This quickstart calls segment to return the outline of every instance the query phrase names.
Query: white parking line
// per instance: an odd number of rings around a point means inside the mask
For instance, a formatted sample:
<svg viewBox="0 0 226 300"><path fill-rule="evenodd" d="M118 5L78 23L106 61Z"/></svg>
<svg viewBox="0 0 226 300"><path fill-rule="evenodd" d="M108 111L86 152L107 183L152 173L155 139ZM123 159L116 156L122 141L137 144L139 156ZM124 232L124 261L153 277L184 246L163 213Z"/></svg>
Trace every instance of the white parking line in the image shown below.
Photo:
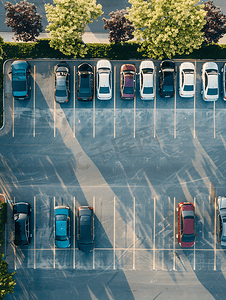
<svg viewBox="0 0 226 300"><path fill-rule="evenodd" d="M36 73L36 67L34 64L34 76L33 81L34 79L33 95L33 137L35 137L35 89Z"/></svg>
<svg viewBox="0 0 226 300"><path fill-rule="evenodd" d="M133 230L134 228L133 233L133 270L135 270L135 196L134 198L134 209L133 207L134 211L134 216L133 217L134 221L133 219L134 223L133 221L134 224L134 226Z"/></svg>
<svg viewBox="0 0 226 300"><path fill-rule="evenodd" d="M194 92L194 133L193 137L196 138L196 134L195 130L196 122L195 124L196 119L195 121L195 116L196 102L196 60L195 63L195 77Z"/></svg>
<svg viewBox="0 0 226 300"><path fill-rule="evenodd" d="M53 250L54 256L53 268L55 269L55 196L54 198L54 206L53 204L54 212L54 246Z"/></svg>
<svg viewBox="0 0 226 300"><path fill-rule="evenodd" d="M214 103L214 140L216 135L215 134L215 100Z"/></svg>
<svg viewBox="0 0 226 300"><path fill-rule="evenodd" d="M116 135L116 110L115 112L116 108L116 66L114 66L114 139Z"/></svg>
<svg viewBox="0 0 226 300"><path fill-rule="evenodd" d="M95 65L94 67L94 75L93 90L93 138L95 138Z"/></svg>
<svg viewBox="0 0 226 300"><path fill-rule="evenodd" d="M175 81L175 90L174 105L174 138L176 138L176 94L177 96L176 87L176 78Z"/></svg>
<svg viewBox="0 0 226 300"><path fill-rule="evenodd" d="M75 197L73 197L73 269L75 269L75 241L76 237L75 224L76 215L75 212Z"/></svg>
<svg viewBox="0 0 226 300"><path fill-rule="evenodd" d="M93 269L95 269L95 246L93 249ZM93 212L95 216L95 197L93 197ZM95 232L94 221L94 217L93 220L93 234L95 238Z"/></svg>
<svg viewBox="0 0 226 300"><path fill-rule="evenodd" d="M113 264L113 268L115 271L115 196L114 199L114 227L113 231L114 229L113 238L113 251L114 249L113 253L114 251Z"/></svg>
<svg viewBox="0 0 226 300"><path fill-rule="evenodd" d="M155 218L156 204L156 199L154 196L154 226L153 241L153 268L155 271Z"/></svg>
<svg viewBox="0 0 226 300"><path fill-rule="evenodd" d="M14 137L14 118L15 120L14 113L15 100L13 96L13 118L12 122L13 120L12 133L12 137Z"/></svg>
<svg viewBox="0 0 226 300"><path fill-rule="evenodd" d="M156 92L157 94L156 89L156 69L157 69L155 65L155 89L154 104L154 139L156 135Z"/></svg>
<svg viewBox="0 0 226 300"><path fill-rule="evenodd" d="M173 236L174 234L173 243L173 249L174 253L172 254L174 254L173 259L173 270L175 270L175 234L176 236L175 229L175 213L176 209L175 204L175 196L174 199L174 225Z"/></svg>
<svg viewBox="0 0 226 300"><path fill-rule="evenodd" d="M195 257L196 252L195 245L197 243L194 243L194 263L193 268L195 271L196 267L196 255ZM196 207L196 199L194 196L194 207Z"/></svg>
<svg viewBox="0 0 226 300"><path fill-rule="evenodd" d="M55 125L56 121L56 103L55 99L53 99L54 103L54 138L56 135L56 123Z"/></svg>
<svg viewBox="0 0 226 300"><path fill-rule="evenodd" d="M36 198L34 195L34 269L36 269Z"/></svg>
<svg viewBox="0 0 226 300"><path fill-rule="evenodd" d="M216 270L216 220L217 204L217 199L215 196L215 213L214 228L214 270Z"/></svg>
<svg viewBox="0 0 226 300"><path fill-rule="evenodd" d="M135 94L134 101L134 139L135 137L135 130L136 118L135 120L136 114L136 96Z"/></svg>
<svg viewBox="0 0 226 300"><path fill-rule="evenodd" d="M74 115L73 130L73 136L75 139L75 95L76 94L75 87L75 77L76 79L75 75L76 77L75 70L75 65L74 68L74 88L73 103L73 107Z"/></svg>

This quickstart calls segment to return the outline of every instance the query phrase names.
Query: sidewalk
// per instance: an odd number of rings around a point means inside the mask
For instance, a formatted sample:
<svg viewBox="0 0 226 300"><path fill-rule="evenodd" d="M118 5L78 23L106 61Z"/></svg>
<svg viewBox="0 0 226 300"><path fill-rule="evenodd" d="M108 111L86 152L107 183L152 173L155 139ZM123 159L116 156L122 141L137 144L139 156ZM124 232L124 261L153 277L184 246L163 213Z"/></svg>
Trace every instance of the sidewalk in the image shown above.
<svg viewBox="0 0 226 300"><path fill-rule="evenodd" d="M90 31L89 32L85 32L83 36L83 41L86 43L109 43L109 34L107 33L95 33L95 34ZM0 36L3 38L4 42L15 42L12 37L13 37L14 33L12 32L0 32ZM46 33L41 33L38 38L48 38L50 34Z"/></svg>

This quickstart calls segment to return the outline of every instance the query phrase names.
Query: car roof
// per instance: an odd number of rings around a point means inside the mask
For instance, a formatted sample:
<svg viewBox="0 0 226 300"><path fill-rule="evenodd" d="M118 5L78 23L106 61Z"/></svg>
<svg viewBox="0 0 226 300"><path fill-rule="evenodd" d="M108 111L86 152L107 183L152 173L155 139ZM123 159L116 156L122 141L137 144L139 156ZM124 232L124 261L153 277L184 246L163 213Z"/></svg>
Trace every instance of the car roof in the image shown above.
<svg viewBox="0 0 226 300"><path fill-rule="evenodd" d="M211 88L217 88L218 86L218 75L214 74L208 74L208 87Z"/></svg>
<svg viewBox="0 0 226 300"><path fill-rule="evenodd" d="M193 85L194 83L194 74L189 74L191 73L187 74L186 74L184 78L185 78L185 85Z"/></svg>
<svg viewBox="0 0 226 300"><path fill-rule="evenodd" d="M125 77L125 87L133 87L133 75L129 74L126 74Z"/></svg>
<svg viewBox="0 0 226 300"><path fill-rule="evenodd" d="M143 74L143 85L146 87L153 87L153 74Z"/></svg>
<svg viewBox="0 0 226 300"><path fill-rule="evenodd" d="M104 87L109 86L109 73L100 73L99 76L99 80L100 86Z"/></svg>

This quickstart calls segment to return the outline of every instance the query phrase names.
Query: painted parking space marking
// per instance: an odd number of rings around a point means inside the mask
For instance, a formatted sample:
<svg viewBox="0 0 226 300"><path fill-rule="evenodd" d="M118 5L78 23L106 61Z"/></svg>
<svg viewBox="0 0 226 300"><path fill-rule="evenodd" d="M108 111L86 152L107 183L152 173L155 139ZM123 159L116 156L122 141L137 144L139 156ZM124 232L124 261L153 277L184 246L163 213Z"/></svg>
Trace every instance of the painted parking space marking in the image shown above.
<svg viewBox="0 0 226 300"><path fill-rule="evenodd" d="M94 67L94 74L93 89L93 138L95 138L95 65Z"/></svg>
<svg viewBox="0 0 226 300"><path fill-rule="evenodd" d="M135 133L136 119L136 95L135 93L134 102L134 139L135 137Z"/></svg>
<svg viewBox="0 0 226 300"><path fill-rule="evenodd" d="M36 76L36 65L34 65L34 74L33 81L34 79L33 94L33 137L35 137L35 116L36 118L35 113L35 92Z"/></svg>
<svg viewBox="0 0 226 300"><path fill-rule="evenodd" d="M95 248L93 248L93 269L95 269ZM95 197L93 197L93 212L95 215ZM95 226L94 221L94 217L93 219L93 234L95 237L95 229L94 224Z"/></svg>
<svg viewBox="0 0 226 300"><path fill-rule="evenodd" d="M155 88L154 103L154 139L156 135L156 93L157 95L156 88L156 72L157 68L155 65Z"/></svg>
<svg viewBox="0 0 226 300"><path fill-rule="evenodd" d="M175 78L175 88L174 103L174 138L176 138L176 99L177 93L176 90L177 92L176 88L176 84L177 80Z"/></svg>
<svg viewBox="0 0 226 300"><path fill-rule="evenodd" d="M54 202L53 206L54 212L54 238L55 236L55 229L56 231L55 224L55 196L54 198ZM53 263L53 267L55 270L55 242L54 240L53 251L54 260Z"/></svg>
<svg viewBox="0 0 226 300"><path fill-rule="evenodd" d="M214 227L214 270L216 270L216 241L217 243L216 239L217 235L216 234L216 221L217 205L217 199L215 196L215 212Z"/></svg>
<svg viewBox="0 0 226 300"><path fill-rule="evenodd" d="M115 271L115 196L114 199L114 222L113 237L113 251L114 249L113 253L114 254L113 261L113 268Z"/></svg>
<svg viewBox="0 0 226 300"><path fill-rule="evenodd" d="M195 271L196 267L195 269L196 265L195 264L196 258L195 253L196 255L196 248L195 247L196 243L194 243L194 261L193 268ZM196 207L196 199L194 196L194 207Z"/></svg>
<svg viewBox="0 0 226 300"><path fill-rule="evenodd" d="M73 101L73 109L74 115L73 130L73 136L75 139L75 118L76 120L75 113L75 93L76 95L75 86L75 80L76 76L75 78L76 74L75 67L74 65L74 78L73 82L74 86Z"/></svg>
<svg viewBox="0 0 226 300"><path fill-rule="evenodd" d="M175 219L176 215L175 217L176 208L175 201L175 196L174 198L174 226L173 226L174 228L173 233L174 237L173 238L173 270L175 270L175 257L176 259L175 252L175 241L176 243L175 238L176 234L175 231L176 227L175 229L176 224Z"/></svg>
<svg viewBox="0 0 226 300"><path fill-rule="evenodd" d="M153 270L155 270L155 225L156 211L156 197L154 197L154 219L153 221L154 225L153 240Z"/></svg>
<svg viewBox="0 0 226 300"><path fill-rule="evenodd" d="M15 110L14 112L15 108L15 100L13 96L13 107L12 122L13 122L12 129L12 137L14 137L14 129L15 117L14 113L15 115Z"/></svg>
<svg viewBox="0 0 226 300"><path fill-rule="evenodd" d="M214 105L213 110L213 118L214 120L213 119L214 123L214 140L216 136L215 129L215 102L214 100L213 107Z"/></svg>
<svg viewBox="0 0 226 300"><path fill-rule="evenodd" d="M75 226L76 213L75 204L75 197L73 197L73 269L75 269L75 245L76 233L75 229L76 231Z"/></svg>
<svg viewBox="0 0 226 300"><path fill-rule="evenodd" d="M56 137L56 102L53 98L54 104L54 137Z"/></svg>
<svg viewBox="0 0 226 300"><path fill-rule="evenodd" d="M134 200L133 215L133 270L135 270L135 236L136 238L135 233L135 223L136 225L135 220L135 197L134 197L133 201Z"/></svg>
<svg viewBox="0 0 226 300"><path fill-rule="evenodd" d="M193 137L196 138L196 133L195 129L196 123L195 124L196 120L196 114L195 116L196 112L196 59L195 61L195 76L194 91L194 119L193 128L194 126L193 133Z"/></svg>
<svg viewBox="0 0 226 300"><path fill-rule="evenodd" d="M116 136L116 66L114 66L114 139Z"/></svg>
<svg viewBox="0 0 226 300"><path fill-rule="evenodd" d="M34 229L33 233L34 241L34 269L36 269L36 198L34 195Z"/></svg>

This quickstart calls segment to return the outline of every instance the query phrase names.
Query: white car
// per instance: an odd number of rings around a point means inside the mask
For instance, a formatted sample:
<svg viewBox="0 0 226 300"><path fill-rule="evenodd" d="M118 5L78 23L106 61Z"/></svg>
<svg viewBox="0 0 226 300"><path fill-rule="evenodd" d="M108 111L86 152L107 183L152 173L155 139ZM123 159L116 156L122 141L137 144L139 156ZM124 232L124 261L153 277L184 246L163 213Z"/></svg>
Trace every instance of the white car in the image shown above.
<svg viewBox="0 0 226 300"><path fill-rule="evenodd" d="M202 67L202 89L201 93L204 101L216 101L219 97L219 91L218 72L218 67L216 63L212 62L206 62L208 63L204 63Z"/></svg>
<svg viewBox="0 0 226 300"><path fill-rule="evenodd" d="M226 101L226 62L221 70L222 74L222 83L223 91L222 89L223 95L223 100Z"/></svg>
<svg viewBox="0 0 226 300"><path fill-rule="evenodd" d="M188 98L194 96L195 86L195 67L193 63L189 62L185 62L181 64L179 68L179 95L182 97Z"/></svg>
<svg viewBox="0 0 226 300"><path fill-rule="evenodd" d="M139 73L140 78L139 83L140 81L140 95L142 100L153 100L155 96L155 67L153 62L149 60L141 61Z"/></svg>
<svg viewBox="0 0 226 300"><path fill-rule="evenodd" d="M97 63L96 79L97 91L97 98L100 100L110 100L112 96L112 67L110 61L106 60L99 60Z"/></svg>

